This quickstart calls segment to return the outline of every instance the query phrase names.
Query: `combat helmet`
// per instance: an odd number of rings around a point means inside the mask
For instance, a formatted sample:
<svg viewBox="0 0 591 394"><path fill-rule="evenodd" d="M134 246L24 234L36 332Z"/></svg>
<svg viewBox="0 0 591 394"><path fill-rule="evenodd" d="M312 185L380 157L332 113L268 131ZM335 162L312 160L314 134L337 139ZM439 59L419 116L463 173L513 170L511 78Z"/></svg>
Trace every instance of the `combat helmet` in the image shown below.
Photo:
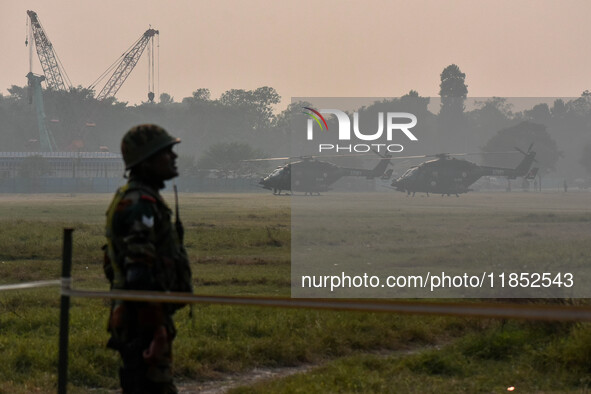
<svg viewBox="0 0 591 394"><path fill-rule="evenodd" d="M124 136L121 143L121 150L126 170L130 169L148 158L159 151L172 145L179 143L181 139L170 136L162 127L152 124L142 124L131 128Z"/></svg>

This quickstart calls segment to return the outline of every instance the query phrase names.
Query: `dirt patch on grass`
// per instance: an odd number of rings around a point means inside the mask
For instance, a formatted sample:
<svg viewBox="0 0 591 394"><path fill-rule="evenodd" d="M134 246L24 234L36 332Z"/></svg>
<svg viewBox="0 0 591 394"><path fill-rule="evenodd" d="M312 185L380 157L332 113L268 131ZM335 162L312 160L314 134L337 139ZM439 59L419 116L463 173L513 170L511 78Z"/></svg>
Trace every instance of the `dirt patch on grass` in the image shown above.
<svg viewBox="0 0 591 394"><path fill-rule="evenodd" d="M301 373L307 373L328 363L336 360L330 360L325 363L313 364L309 364L293 367L267 368L257 368L247 372L228 374L222 380L208 381L199 383L193 382L177 382L179 393L190 394L223 394L234 388L255 384L263 381L282 378ZM424 351L440 348L441 345L430 345L426 346L403 350L381 350L366 353L385 358L393 356L407 356Z"/></svg>
<svg viewBox="0 0 591 394"><path fill-rule="evenodd" d="M229 390L236 387L253 384L265 380L281 378L300 373L304 373L319 366L316 365L302 365L304 366L275 368L259 368L243 373L236 373L225 376L222 380L210 381L200 383L190 382L181 382L177 383L178 388L180 393L191 394L189 393L212 394L220 394L225 393Z"/></svg>

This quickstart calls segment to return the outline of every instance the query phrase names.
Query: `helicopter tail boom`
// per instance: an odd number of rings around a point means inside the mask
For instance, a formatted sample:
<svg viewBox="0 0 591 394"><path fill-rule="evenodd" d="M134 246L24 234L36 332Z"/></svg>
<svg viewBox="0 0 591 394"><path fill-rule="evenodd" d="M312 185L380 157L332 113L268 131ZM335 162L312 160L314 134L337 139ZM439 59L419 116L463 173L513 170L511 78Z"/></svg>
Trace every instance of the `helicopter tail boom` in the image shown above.
<svg viewBox="0 0 591 394"><path fill-rule="evenodd" d="M482 172L481 176L504 176L510 179L515 179L518 177L526 177L530 172L531 167L535 160L536 152L531 150L531 145L530 149L526 152L519 150L525 156L515 169L508 168L480 166Z"/></svg>
<svg viewBox="0 0 591 394"><path fill-rule="evenodd" d="M539 169L538 167L534 167L529 170L529 171L525 176L526 179L531 180L535 179L535 178L537 175Z"/></svg>
<svg viewBox="0 0 591 394"><path fill-rule="evenodd" d="M530 151L528 151L523 159L520 164L516 167L515 171L516 175L514 176L519 177L526 176L529 172L532 165L535 160L535 158L536 152Z"/></svg>
<svg viewBox="0 0 591 394"><path fill-rule="evenodd" d="M389 164L390 164L390 160L391 155L386 155L388 156L383 157L376 166L371 172L369 176L366 178L371 179L380 177L384 176L385 173Z"/></svg>
<svg viewBox="0 0 591 394"><path fill-rule="evenodd" d="M390 156L384 156L378 163L375 168L371 169L365 169L349 168L341 167L341 176L363 176L367 179L372 179L382 177L386 172L387 167L390 163Z"/></svg>

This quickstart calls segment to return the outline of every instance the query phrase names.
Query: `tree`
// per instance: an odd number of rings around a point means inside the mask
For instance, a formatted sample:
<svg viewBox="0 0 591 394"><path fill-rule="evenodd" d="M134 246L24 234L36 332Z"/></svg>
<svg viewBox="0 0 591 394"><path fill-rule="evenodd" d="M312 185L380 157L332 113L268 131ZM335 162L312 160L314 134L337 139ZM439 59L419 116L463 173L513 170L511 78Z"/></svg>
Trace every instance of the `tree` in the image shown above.
<svg viewBox="0 0 591 394"><path fill-rule="evenodd" d="M291 132L295 130L304 130L307 116L302 116L303 107L314 107L310 102L300 101L294 103L290 103L287 108L276 116L274 126L277 131L286 135L290 135Z"/></svg>
<svg viewBox="0 0 591 394"><path fill-rule="evenodd" d="M281 98L274 88L268 87L262 87L252 91L247 91L240 89L232 89L225 92L221 95L219 101L223 106L232 108L238 110L246 116L246 119L253 129L262 129L271 126L274 120L273 110L272 106L278 104Z"/></svg>
<svg viewBox="0 0 591 394"><path fill-rule="evenodd" d="M551 114L549 106L545 103L541 103L536 105L530 110L524 111L524 115L533 122L544 124L548 124L551 119Z"/></svg>
<svg viewBox="0 0 591 394"><path fill-rule="evenodd" d="M575 114L580 116L584 116L588 115L591 111L591 91L585 90L580 97L574 100L568 102L568 111Z"/></svg>
<svg viewBox="0 0 591 394"><path fill-rule="evenodd" d="M484 112L489 111L493 111L499 113L502 117L507 118L513 117L512 109L513 105L510 103L508 103L506 98L498 97L493 97L483 101L476 101L475 104L478 108L478 111L482 111Z"/></svg>
<svg viewBox="0 0 591 394"><path fill-rule="evenodd" d="M83 131L87 122L95 122L95 119L88 119L96 113L96 110L98 101L94 98L92 90L79 86L74 87L67 91L43 90L43 97L46 115L50 124L49 126L55 138L59 150L70 150L73 143L78 142L82 143L82 139L84 138Z"/></svg>
<svg viewBox="0 0 591 394"><path fill-rule="evenodd" d="M583 148L583 150L581 156L580 163L584 168L589 175L591 175L591 143L587 143Z"/></svg>
<svg viewBox="0 0 591 394"><path fill-rule="evenodd" d="M21 87L16 85L12 85L9 89L8 87L8 92L10 93L10 97L16 101L23 100L27 99L29 96L27 87Z"/></svg>
<svg viewBox="0 0 591 394"><path fill-rule="evenodd" d="M10 95L4 97L1 103L2 107L0 111L0 150L5 151L14 151L31 150L26 144L31 140L39 140L39 135L35 107L28 101L28 88L13 85L8 90ZM35 146L35 151L39 148Z"/></svg>
<svg viewBox="0 0 591 394"><path fill-rule="evenodd" d="M490 137L492 134L500 129L505 128L510 126L514 117L512 110L512 104L508 103L506 98L497 97L493 97L483 101L476 101L474 105L478 107L467 114L472 123L472 128L477 135Z"/></svg>
<svg viewBox="0 0 591 394"><path fill-rule="evenodd" d="M464 102L467 97L468 90L464 80L466 76L457 65L453 64L445 68L440 75L441 81L439 94L441 98L441 108L440 115L457 116L462 114L464 110Z"/></svg>
<svg viewBox="0 0 591 394"><path fill-rule="evenodd" d="M468 90L465 81L465 74L463 74L457 65L453 64L446 67L442 72L440 76L441 80L439 96L441 97L440 110L437 120L438 127L437 136L437 144L440 150L447 151L460 149L463 150L469 150L478 142L473 140L473 133L467 122L464 112L465 107L464 103L466 99Z"/></svg>
<svg viewBox="0 0 591 394"><path fill-rule="evenodd" d="M567 107L565 102L561 99L556 99L553 104L551 111L552 116L556 118L560 118L564 117L567 113Z"/></svg>
<svg viewBox="0 0 591 394"><path fill-rule="evenodd" d="M395 143L403 143L405 154L419 154L420 150L418 144L409 143L408 137L401 133L393 133L393 141L385 141L386 129L385 114L395 112L410 113L417 117L417 123L412 129L412 133L421 141L420 145L421 149L427 148L436 152L436 147L431 147L431 137L433 136L435 127L435 116L427 109L431 98L425 97L421 97L416 90L410 90L408 93L398 98L393 98L378 100L367 106L362 107L356 111L359 115L358 120L359 124L359 128L368 134L376 132L379 128L380 121L384 131L382 135L382 140L377 142L390 144ZM408 120L402 120L402 122L408 122ZM326 143L332 143L329 139Z"/></svg>
<svg viewBox="0 0 591 394"><path fill-rule="evenodd" d="M541 173L549 172L555 170L556 163L562 154L558 149L556 141L550 137L546 129L546 126L527 121L524 121L515 126L499 130L496 135L491 138L482 149L485 152L497 152L512 151L517 147L524 150L533 143L533 150L537 152L535 165L540 168ZM507 166L507 164L499 161L500 159L507 160L507 156L491 155L485 156L485 164L496 166Z"/></svg>
<svg viewBox="0 0 591 394"><path fill-rule="evenodd" d="M194 103L205 102L210 101L211 93L209 89L204 88L200 88L193 92L191 97L187 97L182 100L183 103Z"/></svg>
<svg viewBox="0 0 591 394"><path fill-rule="evenodd" d="M407 94L402 96L400 99L401 106L411 112L418 116L421 116L429 113L428 108L430 101L430 97L421 97L417 90L410 90Z"/></svg>
<svg viewBox="0 0 591 394"><path fill-rule="evenodd" d="M214 169L221 170L227 173L242 174L247 174L258 169L262 166L261 162L244 162L244 160L249 160L262 157L264 155L259 150L255 149L246 143L236 142L222 142L211 145L197 160L197 169Z"/></svg>
<svg viewBox="0 0 591 394"><path fill-rule="evenodd" d="M174 98L167 93L162 93L161 95L160 93L159 102L161 104L170 104L174 103Z"/></svg>

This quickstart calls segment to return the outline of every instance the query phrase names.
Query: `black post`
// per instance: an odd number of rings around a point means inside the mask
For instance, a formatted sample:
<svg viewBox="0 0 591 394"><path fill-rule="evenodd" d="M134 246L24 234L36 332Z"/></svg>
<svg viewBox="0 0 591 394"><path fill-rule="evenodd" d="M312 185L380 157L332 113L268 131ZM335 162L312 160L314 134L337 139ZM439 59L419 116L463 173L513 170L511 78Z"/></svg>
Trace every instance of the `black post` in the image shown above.
<svg viewBox="0 0 591 394"><path fill-rule="evenodd" d="M59 353L58 374L58 394L64 394L67 392L68 364L68 347L69 325L69 317L70 297L63 294L63 289L69 289L71 284L72 246L72 235L73 229L65 227L64 231L61 280L62 282L62 291L60 309Z"/></svg>

